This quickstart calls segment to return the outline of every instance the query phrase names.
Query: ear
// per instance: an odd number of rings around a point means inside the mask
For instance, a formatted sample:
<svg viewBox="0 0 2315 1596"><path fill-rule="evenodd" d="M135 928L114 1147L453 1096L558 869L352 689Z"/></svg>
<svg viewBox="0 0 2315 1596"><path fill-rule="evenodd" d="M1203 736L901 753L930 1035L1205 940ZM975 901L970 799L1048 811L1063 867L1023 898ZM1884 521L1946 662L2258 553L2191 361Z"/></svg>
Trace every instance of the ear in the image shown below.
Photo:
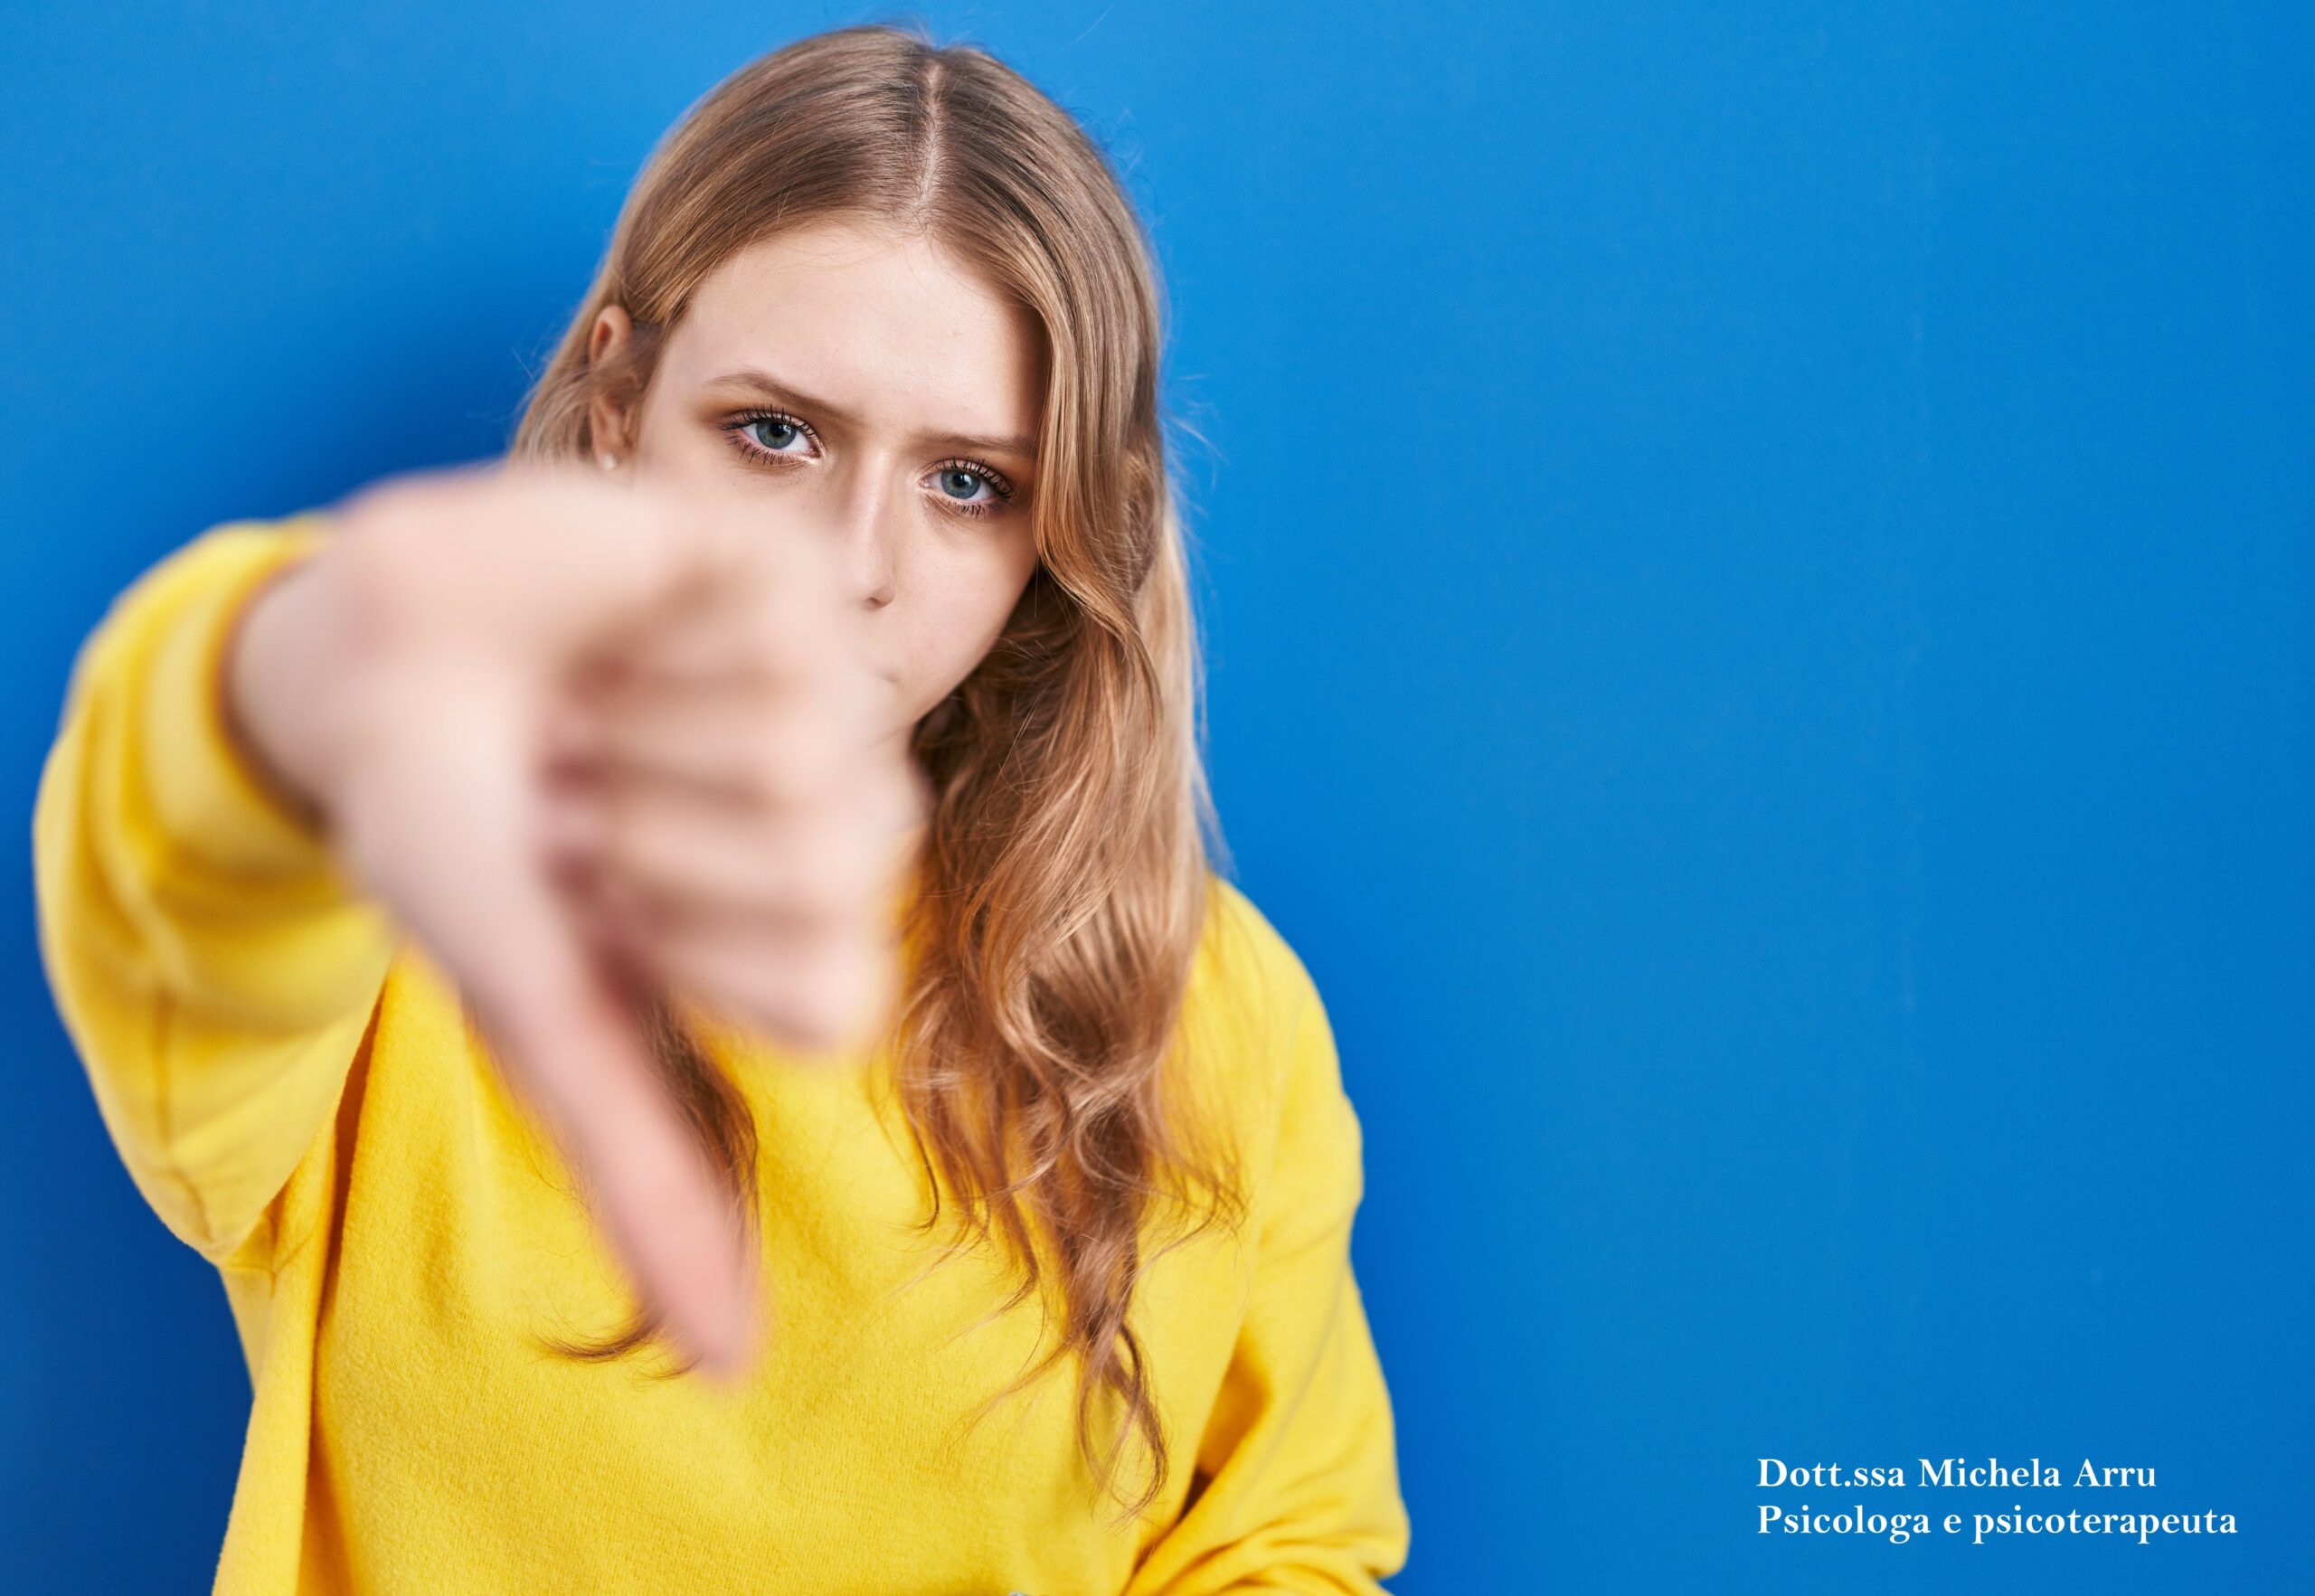
<svg viewBox="0 0 2315 1596"><path fill-rule="evenodd" d="M624 454L628 448L628 417L622 403L613 394L599 390L590 407L590 437L596 453ZM589 338L589 365L596 367L623 353L633 334L632 321L624 307L615 303L603 306L593 325Z"/></svg>

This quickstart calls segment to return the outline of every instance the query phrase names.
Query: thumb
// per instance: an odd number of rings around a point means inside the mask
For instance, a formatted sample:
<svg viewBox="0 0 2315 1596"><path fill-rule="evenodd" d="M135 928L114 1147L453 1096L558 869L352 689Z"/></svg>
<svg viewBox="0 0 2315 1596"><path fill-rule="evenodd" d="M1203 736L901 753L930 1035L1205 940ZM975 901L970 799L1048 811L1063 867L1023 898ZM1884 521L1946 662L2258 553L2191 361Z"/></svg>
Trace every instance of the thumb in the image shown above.
<svg viewBox="0 0 2315 1596"><path fill-rule="evenodd" d="M666 1090L632 1003L595 955L579 940L560 912L528 880L503 906L501 956L478 973L470 998L503 1051L508 1077L538 1111L572 1166L640 1299L713 1374L733 1374L747 1360L754 1336L756 1270L742 1215Z"/></svg>
<svg viewBox="0 0 2315 1596"><path fill-rule="evenodd" d="M638 1015L567 915L534 841L539 834L523 728L530 723L521 683L505 674L458 667L455 679L422 694L430 710L422 730L350 787L359 799L346 817L346 846L366 875L394 883L395 908L464 991L506 1077L562 1148L641 1301L712 1374L732 1374L746 1363L755 1331L756 1266L742 1217L663 1085Z"/></svg>

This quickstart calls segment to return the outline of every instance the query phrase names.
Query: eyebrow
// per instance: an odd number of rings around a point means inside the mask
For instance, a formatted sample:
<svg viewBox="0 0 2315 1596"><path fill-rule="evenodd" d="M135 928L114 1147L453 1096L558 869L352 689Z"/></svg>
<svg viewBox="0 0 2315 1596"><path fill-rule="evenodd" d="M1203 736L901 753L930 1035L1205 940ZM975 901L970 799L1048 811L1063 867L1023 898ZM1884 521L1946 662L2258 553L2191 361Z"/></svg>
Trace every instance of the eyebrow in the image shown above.
<svg viewBox="0 0 2315 1596"><path fill-rule="evenodd" d="M857 424L855 414L784 382L761 368L748 367L729 372L706 382L707 388L750 392L765 395L782 404L827 416L847 424ZM1039 455L1035 439L950 433L921 433L918 439L941 448L990 454L1008 454L1035 462Z"/></svg>

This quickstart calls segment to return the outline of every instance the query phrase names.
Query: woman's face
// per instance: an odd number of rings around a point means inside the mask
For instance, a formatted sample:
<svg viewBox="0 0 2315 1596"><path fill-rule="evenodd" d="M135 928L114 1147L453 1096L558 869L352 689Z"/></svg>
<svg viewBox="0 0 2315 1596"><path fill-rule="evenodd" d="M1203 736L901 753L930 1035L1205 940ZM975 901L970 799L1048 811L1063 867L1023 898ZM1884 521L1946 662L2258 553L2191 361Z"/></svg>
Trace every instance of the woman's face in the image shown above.
<svg viewBox="0 0 2315 1596"><path fill-rule="evenodd" d="M636 415L598 402L592 433L619 470L683 490L757 496L840 536L848 590L860 607L875 663L895 687L894 733L908 731L973 670L998 635L1036 565L1028 507L1036 486L1036 438L1044 397L1043 341L1038 323L922 239L831 221L788 230L729 257L698 288L665 345ZM598 318L591 346L598 360L630 334L627 313L613 307Z"/></svg>

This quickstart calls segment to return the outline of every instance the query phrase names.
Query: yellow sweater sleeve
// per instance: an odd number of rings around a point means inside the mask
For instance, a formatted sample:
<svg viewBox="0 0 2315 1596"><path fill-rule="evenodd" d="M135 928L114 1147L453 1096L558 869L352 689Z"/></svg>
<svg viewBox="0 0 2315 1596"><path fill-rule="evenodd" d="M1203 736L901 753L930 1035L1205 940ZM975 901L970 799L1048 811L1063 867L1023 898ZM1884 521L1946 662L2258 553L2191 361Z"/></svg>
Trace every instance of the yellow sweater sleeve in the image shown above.
<svg viewBox="0 0 2315 1596"><path fill-rule="evenodd" d="M136 1185L172 1232L221 1266L234 1258L333 1111L391 961L396 938L388 916L342 877L324 839L263 783L228 730L222 688L226 644L245 600L325 534L323 519L312 515L281 522L230 524L204 533L146 571L115 601L76 657L57 736L43 769L33 822L40 949L60 1014L89 1073L102 1119Z"/></svg>
<svg viewBox="0 0 2315 1596"><path fill-rule="evenodd" d="M1364 1192L1361 1124L1343 1086L1333 1031L1314 985L1300 960L1271 931L1268 938L1286 996L1286 1057L1277 1154L1263 1188L1255 1274L1238 1345L1197 1450L1196 1476L1204 1487L1138 1572L1132 1596L1204 1596L1252 1591L1383 1596L1381 1579L1404 1567L1412 1532L1399 1482L1393 1409L1348 1251L1352 1223Z"/></svg>

